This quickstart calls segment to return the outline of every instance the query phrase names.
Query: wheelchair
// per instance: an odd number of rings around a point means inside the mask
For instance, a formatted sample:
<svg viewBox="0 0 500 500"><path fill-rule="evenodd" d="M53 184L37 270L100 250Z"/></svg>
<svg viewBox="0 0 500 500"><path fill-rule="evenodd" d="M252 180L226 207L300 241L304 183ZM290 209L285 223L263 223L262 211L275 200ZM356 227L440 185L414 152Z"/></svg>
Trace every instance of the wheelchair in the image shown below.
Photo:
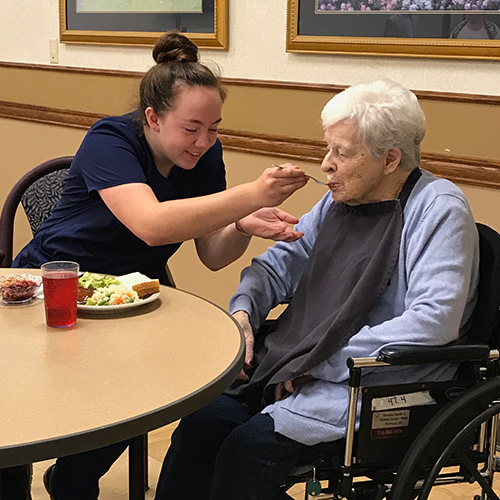
<svg viewBox="0 0 500 500"><path fill-rule="evenodd" d="M475 500L500 500L500 487L495 493L493 485L494 473L500 469L500 435L499 431L500 399L499 347L500 341L500 235L487 226L477 223L480 245L480 269L479 296L466 342L457 342L443 347L397 346L381 350L377 357L347 359L350 372L348 414L345 438L342 443L342 454L323 452L303 460L292 470L281 490L281 498L290 498L286 493L294 484L306 482L305 499L362 500L427 500L435 486L463 483L476 483L476 491L470 496ZM388 366L416 365L437 362L458 363L458 374L454 380L400 385L364 387L362 383L362 370L368 367L382 370ZM362 407L358 427L355 421L358 405Z"/></svg>

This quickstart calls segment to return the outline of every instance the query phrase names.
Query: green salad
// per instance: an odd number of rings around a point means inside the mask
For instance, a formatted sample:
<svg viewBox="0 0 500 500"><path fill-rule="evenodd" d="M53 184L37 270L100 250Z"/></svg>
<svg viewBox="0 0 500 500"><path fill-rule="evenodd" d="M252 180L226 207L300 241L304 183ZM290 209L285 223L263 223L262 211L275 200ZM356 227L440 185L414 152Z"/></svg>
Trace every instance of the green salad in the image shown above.
<svg viewBox="0 0 500 500"><path fill-rule="evenodd" d="M91 288L95 289L107 287L110 285L115 285L120 282L115 278L107 275L103 275L94 273L85 272L79 279L79 285L85 288Z"/></svg>

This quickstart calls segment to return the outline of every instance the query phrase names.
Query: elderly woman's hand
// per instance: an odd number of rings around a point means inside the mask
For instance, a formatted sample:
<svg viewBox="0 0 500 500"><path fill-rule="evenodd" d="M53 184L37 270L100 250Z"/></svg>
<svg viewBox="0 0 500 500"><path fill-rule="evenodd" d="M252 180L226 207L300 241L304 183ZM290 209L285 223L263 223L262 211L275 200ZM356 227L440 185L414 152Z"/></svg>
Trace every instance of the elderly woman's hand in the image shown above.
<svg viewBox="0 0 500 500"><path fill-rule="evenodd" d="M244 333L246 349L245 350L245 361L244 366L238 376L238 379L248 381L250 377L249 377L248 373L253 367L253 359L254 337L252 328L249 320L249 316L247 312L243 311L236 311L233 315L234 319L238 322Z"/></svg>
<svg viewBox="0 0 500 500"><path fill-rule="evenodd" d="M276 384L275 389L275 401L278 401L282 399L286 396L286 393L291 394L298 388L316 379L309 373L311 372L307 372L291 380L287 380L287 381Z"/></svg>
<svg viewBox="0 0 500 500"><path fill-rule="evenodd" d="M304 233L295 230L288 225L298 223L298 219L290 214L280 209L273 207L267 207L256 211L240 220L239 225L248 235L252 235L271 240L278 241L292 242L302 237Z"/></svg>

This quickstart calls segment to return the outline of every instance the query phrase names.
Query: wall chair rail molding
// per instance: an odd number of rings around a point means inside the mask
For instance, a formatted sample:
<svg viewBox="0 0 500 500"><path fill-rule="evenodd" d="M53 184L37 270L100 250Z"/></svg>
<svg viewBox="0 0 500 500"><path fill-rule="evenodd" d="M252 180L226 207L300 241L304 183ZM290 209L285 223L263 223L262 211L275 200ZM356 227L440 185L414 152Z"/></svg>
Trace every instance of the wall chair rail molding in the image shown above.
<svg viewBox="0 0 500 500"><path fill-rule="evenodd" d="M324 142L302 138L267 134L260 134L224 129L220 129L219 137L225 149L238 152L276 157L301 162L321 163L324 153ZM422 157L422 166L437 175L455 182L484 187L500 189L500 161L423 152ZM104 115L99 114L51 108L10 102L0 101L0 118L30 121L44 124L87 129Z"/></svg>
<svg viewBox="0 0 500 500"><path fill-rule="evenodd" d="M321 163L324 155L324 142L295 137L289 137L266 134L257 134L225 130L221 130L220 139L225 149L251 154L255 154L278 157L298 162L303 161L317 163ZM484 187L500 189L500 161L488 160L477 158L422 152L421 166L438 176L443 177L455 182Z"/></svg>
<svg viewBox="0 0 500 500"><path fill-rule="evenodd" d="M153 45L160 35L167 30L177 30L182 32L201 48L228 50L228 8L229 0L169 0L168 8L158 7L161 3L150 0L140 0L140 2L131 2L127 0L100 1L96 0L59 0L60 38L62 43L127 45Z"/></svg>
<svg viewBox="0 0 500 500"><path fill-rule="evenodd" d="M90 106L88 96L94 96L94 88L126 96L135 94L135 87L143 76L142 72L95 69L4 62L0 62L0 77L4 83L0 92L0 118L29 121L47 125L87 129L105 114L115 114L105 92ZM500 157L496 143L483 155L483 144L490 144L492 125L500 111L500 96L450 93L417 90L415 94L432 111L433 119L445 115L448 120L458 120L457 116L464 118L468 128L456 128L452 133L456 143L464 144L467 148L444 150L438 121L433 123L429 145L422 155L422 166L440 176L461 183L500 189ZM325 146L320 138L307 136L302 131L294 133L294 127L285 133L280 133L280 127L261 128L258 119L253 130L246 126L246 120L229 121L224 129L220 129L220 137L225 149L292 160L296 162L321 162ZM307 100L312 97L319 102L325 102L330 96L343 90L344 86L320 84L225 78L224 82L235 99L233 109L237 117L240 99L259 99L266 93L266 101L273 98L275 91L280 93L292 91L292 98ZM468 133L469 122L479 127L478 134L485 134L481 143L468 136L456 139L457 130ZM74 95L63 90L61 85L71 89L80 84L90 94ZM29 87L16 85L17 81L31 82ZM454 112L458 107L459 113L450 118L450 111ZM467 147L470 141L474 148Z"/></svg>

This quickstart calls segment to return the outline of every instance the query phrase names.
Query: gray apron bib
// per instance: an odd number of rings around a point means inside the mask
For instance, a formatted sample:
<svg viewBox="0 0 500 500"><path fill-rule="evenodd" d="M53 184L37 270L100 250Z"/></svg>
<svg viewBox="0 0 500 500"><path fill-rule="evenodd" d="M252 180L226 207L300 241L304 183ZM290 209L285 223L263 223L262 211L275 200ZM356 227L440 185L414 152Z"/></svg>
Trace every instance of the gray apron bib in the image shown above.
<svg viewBox="0 0 500 500"><path fill-rule="evenodd" d="M257 411L274 400L274 387L277 383L293 379L307 372L342 348L366 323L366 317L377 301L388 284L398 261L403 221L403 209L413 187L421 175L420 169L415 169L408 177L398 199L363 205L351 206L341 203L333 203L325 216L310 257L291 302L266 335L256 340L254 362L255 369L248 382L236 381L226 393L235 397Z"/></svg>

